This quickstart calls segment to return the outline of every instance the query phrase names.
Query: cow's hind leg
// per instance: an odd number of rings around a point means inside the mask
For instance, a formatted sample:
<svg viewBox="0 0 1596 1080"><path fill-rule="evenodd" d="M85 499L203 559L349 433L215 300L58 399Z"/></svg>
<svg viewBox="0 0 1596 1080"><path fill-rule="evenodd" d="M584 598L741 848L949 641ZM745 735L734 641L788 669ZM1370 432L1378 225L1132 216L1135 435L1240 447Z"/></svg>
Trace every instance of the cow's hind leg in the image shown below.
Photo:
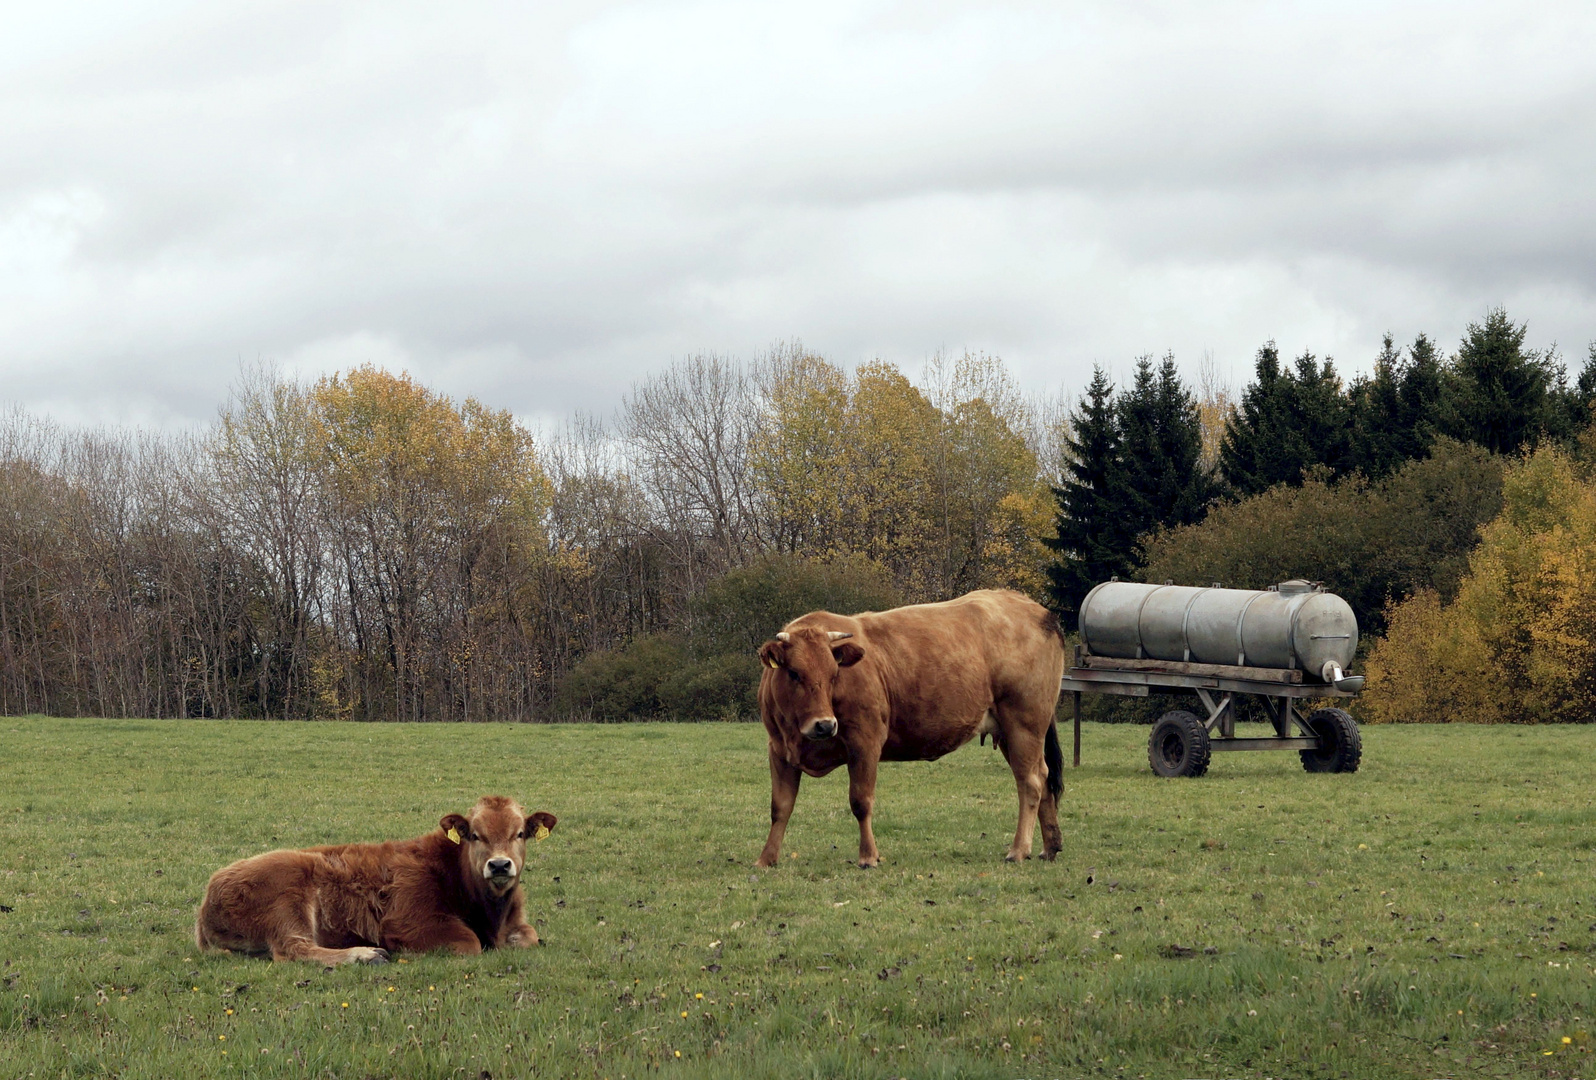
<svg viewBox="0 0 1596 1080"><path fill-rule="evenodd" d="M1058 820L1059 799L1063 790L1063 760L1058 738L1056 722L1049 724L1044 741L1045 786L1039 806L1039 816L1042 832L1045 859L1052 861L1062 849L1062 835Z"/></svg>
<svg viewBox="0 0 1596 1080"><path fill-rule="evenodd" d="M341 949L335 949L319 946L311 938L300 935L294 935L273 942L271 952L273 961L310 961L333 967L351 963L386 963L389 953L381 948L360 946Z"/></svg>
<svg viewBox="0 0 1596 1080"><path fill-rule="evenodd" d="M1015 778L1018 798L1018 822L1013 842L1005 857L1007 861L1021 861L1030 858L1033 845L1033 834L1039 815L1043 822L1044 850L1049 859L1061 845L1061 834L1058 829L1056 800L1048 790L1048 770L1042 733L1047 727L1030 722L1022 709L999 705L999 721L1005 731L1001 748Z"/></svg>
<svg viewBox="0 0 1596 1080"><path fill-rule="evenodd" d="M319 945L316 940L316 914L312 903L298 904L284 900L271 909L266 920L265 937L273 961L301 961L319 963L330 968L351 963L385 963L388 959L388 952L381 948L366 946L343 948L330 948Z"/></svg>

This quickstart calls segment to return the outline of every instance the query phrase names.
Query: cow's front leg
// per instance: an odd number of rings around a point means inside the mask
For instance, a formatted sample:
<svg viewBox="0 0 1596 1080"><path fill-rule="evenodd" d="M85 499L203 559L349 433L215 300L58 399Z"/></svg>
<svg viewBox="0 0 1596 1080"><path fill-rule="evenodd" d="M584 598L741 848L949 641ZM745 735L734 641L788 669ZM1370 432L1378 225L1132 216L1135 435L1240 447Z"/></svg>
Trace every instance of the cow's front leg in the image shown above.
<svg viewBox="0 0 1596 1080"><path fill-rule="evenodd" d="M538 935L525 917L524 906L524 896L519 892L513 896L511 909L506 913L505 922L497 937L496 947L517 947L524 948L538 946L540 942Z"/></svg>
<svg viewBox="0 0 1596 1080"><path fill-rule="evenodd" d="M775 867L779 860L780 848L788 822L793 811L802 774L798 768L787 763L772 744L769 755L772 784L771 807L771 825L766 843L756 862L757 867Z"/></svg>
<svg viewBox="0 0 1596 1080"><path fill-rule="evenodd" d="M530 924L523 920L519 925L506 927L500 938L500 946L505 947L518 947L523 948L539 946L541 943L536 931Z"/></svg>
<svg viewBox="0 0 1596 1080"><path fill-rule="evenodd" d="M482 953L482 943L473 930L461 919L453 915L386 920L381 930L382 942L386 948L422 952L445 949L457 955L476 955Z"/></svg>
<svg viewBox="0 0 1596 1080"><path fill-rule="evenodd" d="M859 823L860 835L858 866L862 869L875 868L879 863L879 855L871 824L879 749L871 748L866 751L850 755L848 762L849 778L849 807Z"/></svg>

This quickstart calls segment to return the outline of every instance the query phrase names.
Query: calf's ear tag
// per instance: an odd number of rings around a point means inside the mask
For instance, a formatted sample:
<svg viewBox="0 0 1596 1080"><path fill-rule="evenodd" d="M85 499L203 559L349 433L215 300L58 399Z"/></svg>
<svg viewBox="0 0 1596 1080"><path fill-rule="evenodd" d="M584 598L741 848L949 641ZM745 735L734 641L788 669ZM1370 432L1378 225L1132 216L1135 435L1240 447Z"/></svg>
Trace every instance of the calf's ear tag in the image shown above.
<svg viewBox="0 0 1596 1080"><path fill-rule="evenodd" d="M766 661L767 666L774 670L778 668L779 666L773 659L767 658Z"/></svg>
<svg viewBox="0 0 1596 1080"><path fill-rule="evenodd" d="M458 846L461 842L461 838L456 829L452 827L446 833L447 838Z"/></svg>
<svg viewBox="0 0 1596 1080"><path fill-rule="evenodd" d="M543 824L539 823L536 828L534 834L534 839L540 841L544 839L550 835L550 829Z"/></svg>

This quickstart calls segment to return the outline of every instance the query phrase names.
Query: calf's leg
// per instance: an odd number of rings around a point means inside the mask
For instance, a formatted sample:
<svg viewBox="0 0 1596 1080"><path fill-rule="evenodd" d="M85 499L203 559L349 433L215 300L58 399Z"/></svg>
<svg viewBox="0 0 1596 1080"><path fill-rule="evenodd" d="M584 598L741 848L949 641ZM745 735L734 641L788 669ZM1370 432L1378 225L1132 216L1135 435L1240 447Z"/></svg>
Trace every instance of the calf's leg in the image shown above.
<svg viewBox="0 0 1596 1080"><path fill-rule="evenodd" d="M788 822L793 811L802 774L798 768L790 765L777 754L773 745L768 752L772 782L771 811L771 825L766 843L756 862L756 867L775 867L779 860L780 848Z"/></svg>
<svg viewBox="0 0 1596 1080"><path fill-rule="evenodd" d="M461 919L452 915L429 915L409 917L402 915L385 920L380 930L383 944L389 948L420 952L426 952L445 949L456 955L477 955L483 951L481 942L474 931Z"/></svg>
<svg viewBox="0 0 1596 1080"><path fill-rule="evenodd" d="M317 945L312 938L296 934L271 942L271 953L273 961L308 961L334 967L350 963L385 963L388 959L388 952L381 948L360 946L341 949L327 948Z"/></svg>

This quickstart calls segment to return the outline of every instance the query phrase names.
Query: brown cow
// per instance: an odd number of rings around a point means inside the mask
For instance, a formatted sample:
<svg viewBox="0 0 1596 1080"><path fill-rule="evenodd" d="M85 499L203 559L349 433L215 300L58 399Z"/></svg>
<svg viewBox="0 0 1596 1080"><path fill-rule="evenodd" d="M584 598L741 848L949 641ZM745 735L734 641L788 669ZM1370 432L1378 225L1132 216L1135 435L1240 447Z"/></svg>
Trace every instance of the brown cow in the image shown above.
<svg viewBox="0 0 1596 1080"><path fill-rule="evenodd" d="M878 761L936 760L982 733L993 733L1016 778L1019 797L1018 827L1006 858L1012 861L1030 857L1034 824L1040 814L1045 857L1051 860L1062 847L1056 804L1062 789L1062 760L1054 719L1065 658L1055 615L1016 592L983 590L949 601L848 617L821 611L798 617L758 651L765 666L759 689L761 715L768 734L772 781L771 830L756 866L775 866L803 773L822 777L844 763L849 770L849 802L860 829L859 866L869 869L880 862L870 822Z"/></svg>
<svg viewBox="0 0 1596 1080"><path fill-rule="evenodd" d="M410 840L274 851L235 862L212 875L197 916L195 933L198 946L271 956L273 960L306 960L332 966L352 962L381 963L391 950L427 951L446 948L457 954L476 954L489 947L527 947L540 944L535 930L525 919L520 885L527 837L542 838L556 825L556 817L543 811L528 815L510 798L491 796L480 799L468 817L452 813L442 817L438 831Z"/></svg>

